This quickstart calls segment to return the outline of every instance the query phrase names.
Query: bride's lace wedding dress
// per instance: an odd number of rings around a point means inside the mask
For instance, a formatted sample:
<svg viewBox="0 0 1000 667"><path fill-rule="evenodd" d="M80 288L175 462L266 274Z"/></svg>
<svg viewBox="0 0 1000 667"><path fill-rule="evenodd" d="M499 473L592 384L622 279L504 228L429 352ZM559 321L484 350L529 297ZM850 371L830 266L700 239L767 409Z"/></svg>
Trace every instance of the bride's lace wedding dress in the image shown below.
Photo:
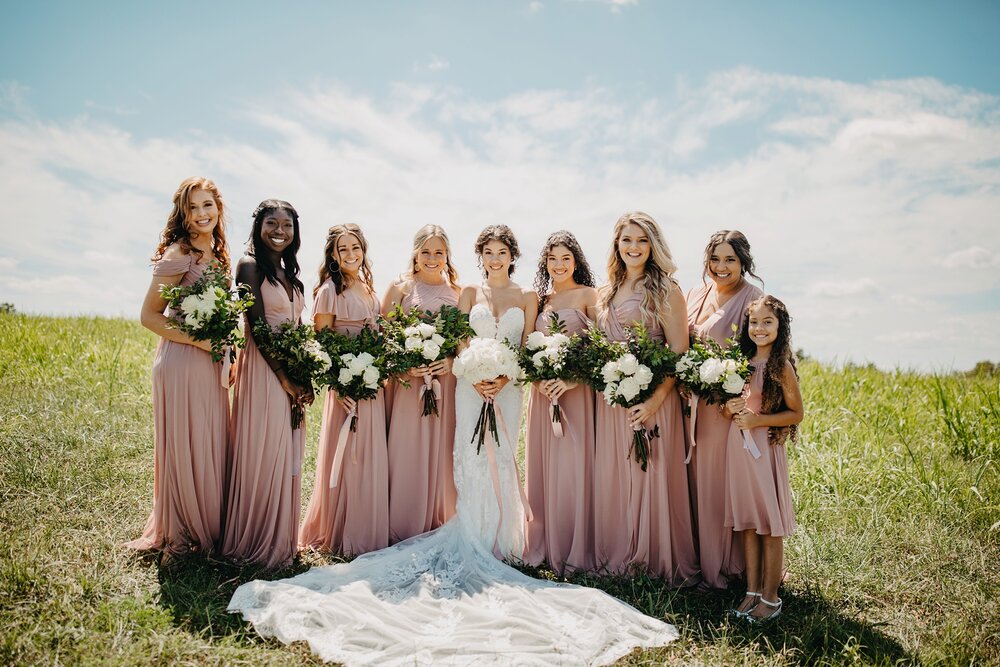
<svg viewBox="0 0 1000 667"><path fill-rule="evenodd" d="M236 589L228 611L241 613L262 635L275 637L283 642L306 641L320 658L352 665L561 665L608 664L635 648L664 645L677 637L676 629L596 589L533 579L499 561L494 554L520 556L524 546L524 513L514 456L521 412L520 390L511 381L497 396L500 444L488 441L479 455L471 441L482 400L471 385L460 380L456 390L456 430L454 469L458 500L456 516L442 527L343 564L315 568L293 578L276 581L252 581ZM501 338L519 344L524 323L523 310L508 308L497 321L487 307L476 305L470 314L470 323L478 336ZM485 447L494 447L497 476L492 471Z"/></svg>

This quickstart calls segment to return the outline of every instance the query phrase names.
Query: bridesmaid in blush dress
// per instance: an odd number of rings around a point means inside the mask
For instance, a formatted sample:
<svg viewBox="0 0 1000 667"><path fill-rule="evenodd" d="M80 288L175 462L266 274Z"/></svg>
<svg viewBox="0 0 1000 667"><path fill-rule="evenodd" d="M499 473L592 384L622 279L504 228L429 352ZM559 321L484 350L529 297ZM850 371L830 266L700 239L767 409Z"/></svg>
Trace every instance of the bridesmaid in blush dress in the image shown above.
<svg viewBox="0 0 1000 667"><path fill-rule="evenodd" d="M282 364L272 359L255 344L252 331L253 324L262 319L273 328L286 321L299 322L303 306L303 287L298 275L297 252L300 246L299 219L296 210L287 202L271 199L263 202L256 208L248 253L238 264L237 281L251 288L256 303L247 313L247 344L237 363L235 392L231 424L230 465L227 513L223 554L234 560L276 568L289 564L297 553L296 533L300 511L301 472L304 453L305 421L294 431L291 425L292 403L309 404L313 398L311 387L300 386L289 379Z"/></svg>
<svg viewBox="0 0 1000 667"><path fill-rule="evenodd" d="M215 183L196 176L183 181L173 196L173 207L154 257L153 278L142 305L141 324L160 336L152 369L152 395L154 419L154 483L153 508L141 536L125 545L140 551L159 551L165 556L196 552L209 554L217 549L221 534L228 413L228 370L211 360L211 341L197 341L167 324L166 302L160 295L161 285L193 284L213 260L229 271L229 258L224 229L224 204Z"/></svg>
<svg viewBox="0 0 1000 667"><path fill-rule="evenodd" d="M727 442L731 421L720 413L723 406L709 405L692 395L689 399L696 420L693 425L686 419L690 451L688 474L695 505L694 510L702 575L707 586L722 589L728 588L729 579L742 573L744 565L742 544L724 524L726 503L727 469ZM761 280L754 272L754 261L746 237L739 231L722 230L712 235L705 249L703 277L708 276L712 281L691 290L687 296L689 328L692 336L714 339L719 344L726 345L726 339L734 337L733 326L740 327L748 303L762 295L761 290L747 281L747 275Z"/></svg>
<svg viewBox="0 0 1000 667"><path fill-rule="evenodd" d="M527 497L533 516L527 527L527 548L524 559L528 564L537 565L544 561L561 577L566 571L588 571L594 568L592 524L594 445L594 393L588 386L557 380L533 384L529 397L525 451ZM586 312L595 310L597 297L592 273L577 239L568 231L559 231L549 236L541 252L534 286L539 302L539 313L533 329L547 334L553 317L559 319L567 336L585 330L591 323ZM554 429L550 409L554 400L558 402L562 419L558 434Z"/></svg>
<svg viewBox="0 0 1000 667"><path fill-rule="evenodd" d="M455 426L454 396L456 380L450 372L451 359L446 359L409 371L409 388L394 382L392 408L387 408L388 434L389 532L391 543L434 529L446 522L455 512L456 495L452 462ZM410 271L389 288L383 300L382 311L386 315L399 305L407 312L413 308L437 313L443 305L457 306L460 292L457 272L451 262L449 241L442 227L427 224L419 230L414 239ZM422 395L423 391L436 391L438 415L422 415Z"/></svg>
<svg viewBox="0 0 1000 667"><path fill-rule="evenodd" d="M668 585L691 585L698 582L698 566L693 537L681 407L673 378L667 378L646 401L627 409L597 400L594 511L595 550L598 568L615 573L638 567L665 579ZM653 338L666 341L677 354L688 350L685 298L673 278L676 267L657 223L645 213L634 212L621 216L614 229L614 240L608 263L609 283L599 290L597 323L611 340L624 340L627 327L642 321ZM644 473L630 454L634 427L658 428L659 436L651 440L648 468Z"/></svg>
<svg viewBox="0 0 1000 667"><path fill-rule="evenodd" d="M316 468L316 482L299 535L300 546L351 557L387 547L389 535L388 510L388 472L384 397L381 388L376 398L357 402L328 391L325 401ZM367 324L375 325L379 312L379 305L373 289L367 242L360 228L354 224L332 226L328 233L317 287L314 291L313 319L316 330L331 328L348 335L355 335ZM357 411L357 431L345 433L340 471L333 470L342 429L353 409Z"/></svg>

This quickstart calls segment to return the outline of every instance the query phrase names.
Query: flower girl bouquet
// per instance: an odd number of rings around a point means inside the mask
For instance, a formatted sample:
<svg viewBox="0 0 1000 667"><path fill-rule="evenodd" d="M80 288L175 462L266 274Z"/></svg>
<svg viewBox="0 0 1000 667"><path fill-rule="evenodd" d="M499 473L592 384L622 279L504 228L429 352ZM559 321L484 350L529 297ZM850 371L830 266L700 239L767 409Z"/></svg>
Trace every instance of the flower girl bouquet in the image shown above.
<svg viewBox="0 0 1000 667"><path fill-rule="evenodd" d="M392 373L399 374L455 355L459 344L473 333L468 322L468 316L453 306L445 305L436 313L414 309L406 312L398 305L382 322L387 349L391 358ZM420 397L423 404L422 416L439 415L437 402L441 391L439 381L429 375L424 375ZM408 387L405 380L400 381Z"/></svg>
<svg viewBox="0 0 1000 667"><path fill-rule="evenodd" d="M455 360L452 369L455 376L461 378L474 385L481 382L505 376L514 380L518 379L520 370L516 352L506 344L495 339L474 337L470 340L469 345ZM499 447L496 411L492 400L485 400L480 412L473 435L472 443L477 445L477 454L481 452L488 430Z"/></svg>
<svg viewBox="0 0 1000 667"><path fill-rule="evenodd" d="M734 338L727 339L727 346L723 347L712 338L693 337L689 349L676 363L676 374L683 388L691 394L688 405L690 413L689 430L689 437L691 448L685 461L689 463L693 449L696 445L695 436L695 427L699 397L708 404L723 404L729 399L742 394L752 373L752 368ZM747 441L750 435L744 432L744 446L752 452L757 451L756 445L749 447ZM760 457L759 450L755 457Z"/></svg>
<svg viewBox="0 0 1000 667"><path fill-rule="evenodd" d="M538 331L533 332L527 337L526 345L518 349L518 361L521 371L521 382L526 384L551 380L571 381L575 379L575 373L572 364L567 363L574 339L566 335L563 323L553 314L551 320L548 335ZM552 400L550 410L553 433L558 437L563 437L562 415L558 400Z"/></svg>
<svg viewBox="0 0 1000 667"><path fill-rule="evenodd" d="M240 332L242 314L252 306L254 300L245 287L234 291L230 287L230 276L214 261L199 279L190 285L161 285L160 293L173 312L168 318L168 325L185 333L196 341L210 340L212 344L212 360L218 362L228 355L231 361L235 361L235 348L242 347L246 343Z"/></svg>
<svg viewBox="0 0 1000 667"><path fill-rule="evenodd" d="M318 340L313 327L307 324L284 322L274 329L265 320L258 320L253 329L254 338L259 348L272 358L282 363L290 380L303 386L312 387L315 382L331 369L333 361ZM304 407L298 403L292 403L292 429L299 428L304 417Z"/></svg>

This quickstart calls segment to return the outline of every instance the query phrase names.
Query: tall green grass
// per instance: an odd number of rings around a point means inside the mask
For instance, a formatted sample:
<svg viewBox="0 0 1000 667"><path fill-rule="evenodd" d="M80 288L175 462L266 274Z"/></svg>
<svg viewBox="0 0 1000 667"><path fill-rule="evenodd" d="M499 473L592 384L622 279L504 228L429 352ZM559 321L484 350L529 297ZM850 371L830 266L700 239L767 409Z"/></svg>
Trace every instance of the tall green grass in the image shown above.
<svg viewBox="0 0 1000 667"><path fill-rule="evenodd" d="M678 624L683 639L667 648L630 655L621 664L1000 664L1000 498L997 468L1000 391L997 376L925 375L852 367L836 371L808 361L801 367L806 416L799 442L788 449L800 532L788 542L784 616L771 626L751 628L726 618L725 611L739 595L668 590L646 577L603 579L576 577L574 581L603 588L647 612ZM261 639L239 619L224 612L234 587L252 578L285 576L330 560L309 554L287 571L270 573L192 558L164 570L125 552L119 545L138 534L149 511L152 492L152 444L149 375L156 339L133 321L86 318L47 318L0 314L0 664L314 664L304 645L288 647ZM304 497L310 495L320 412L319 402L311 409ZM554 577L548 570L531 570L536 576Z"/></svg>

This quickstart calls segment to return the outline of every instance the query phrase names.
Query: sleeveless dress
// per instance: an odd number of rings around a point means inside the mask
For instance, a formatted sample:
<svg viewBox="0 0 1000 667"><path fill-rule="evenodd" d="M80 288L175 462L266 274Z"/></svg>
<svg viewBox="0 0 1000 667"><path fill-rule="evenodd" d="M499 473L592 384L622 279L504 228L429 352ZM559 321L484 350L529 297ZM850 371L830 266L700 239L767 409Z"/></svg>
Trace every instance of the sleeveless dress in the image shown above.
<svg viewBox="0 0 1000 667"><path fill-rule="evenodd" d="M596 565L602 571L620 573L636 567L665 579L669 585L683 585L697 582L698 566L693 537L681 408L678 393L671 391L645 427L649 429L658 426L659 436L651 440L648 468L644 473L631 455L632 430L628 423L626 409L597 399L594 476L594 528ZM622 341L627 327L641 318L641 294L633 293L619 306L612 305L600 318L600 326L611 340ZM665 340L659 323L646 321L645 326L655 340Z"/></svg>
<svg viewBox="0 0 1000 667"><path fill-rule="evenodd" d="M722 415L718 405L709 405L693 396L698 403L695 409L694 440L688 472L694 505L694 516L701 569L704 580L710 587L725 589L728 585L728 578L740 575L744 568L742 543L725 524L728 449L726 445L732 421ZM741 326L747 305L764 293L756 286L746 283L741 289L702 323L695 324L711 291L712 284L705 284L690 291L687 298L689 328L692 337L711 338L723 346L727 338L734 336L732 325ZM685 433L691 448L692 425L687 417Z"/></svg>
<svg viewBox="0 0 1000 667"><path fill-rule="evenodd" d="M559 665L608 664L637 647L664 645L677 637L676 629L594 589L533 579L495 559L494 550L516 554L523 543L523 508L517 488L516 443L508 438L518 433L521 391L511 382L497 395L498 419L504 422L495 451L502 499L498 505L487 456L471 444L473 429L483 401L465 380L457 382L454 463L458 499L456 516L439 528L346 563L316 568L288 580L250 582L236 589L228 611L241 613L262 635L275 637L286 643L303 640L323 659L349 665ZM470 314L470 322L477 334L519 343L524 322L523 311L512 307L497 320L487 308L477 305Z"/></svg>
<svg viewBox="0 0 1000 667"><path fill-rule="evenodd" d="M346 555L358 555L388 546L388 480L384 399L382 389L375 398L357 402L357 432L349 432L336 486L330 487L339 435L348 415L332 391L326 392L316 469L316 482L299 534L299 546ZM312 313L334 315L334 330L349 335L356 335L366 323L374 324L380 310L373 297L366 299L349 290L338 295L332 281L327 279L317 293Z"/></svg>
<svg viewBox="0 0 1000 667"><path fill-rule="evenodd" d="M388 419L389 536L392 543L433 529L445 523L455 512L456 492L454 484L452 458L455 427L455 376L448 373L436 377L440 395L437 401L438 415L422 416L422 393L424 384L421 379L409 377L410 388L394 382L392 407ZM400 306L406 311L415 308L436 312L444 305L457 306L458 295L448 284L432 285L414 280L410 293L404 296Z"/></svg>
<svg viewBox="0 0 1000 667"><path fill-rule="evenodd" d="M726 508L725 525L734 531L754 529L757 534L778 537L788 537L794 533L796 526L790 486L786 445L769 444L767 427L756 427L749 430L759 458L744 441L740 429L732 423L728 438L729 465L728 470L728 503ZM767 361L753 363L753 371L746 407L752 412L759 413L761 405L764 372Z"/></svg>
<svg viewBox="0 0 1000 667"><path fill-rule="evenodd" d="M139 550L160 550L175 554L187 553L195 550L208 554L216 550L222 535L226 450L229 409L228 391L220 382L220 365L212 361L210 353L194 346L160 338L152 368L152 396L154 427L154 481L153 508L140 538L127 543L126 547ZM183 274L180 285L192 285L202 274L206 265L196 263L193 253L180 258L159 260L154 265L153 276L172 276Z"/></svg>
<svg viewBox="0 0 1000 667"><path fill-rule="evenodd" d="M525 453L527 497L533 516L527 527L528 548L524 559L528 564L537 565L545 560L559 576L567 570L591 570L595 567L592 536L595 396L591 388L582 384L562 394L558 401L562 415L563 437L554 435L550 412L551 403L535 386L531 389L528 407ZM562 309L554 312L565 325L567 335L585 330L591 321L580 309ZM534 330L547 331L552 312L538 314Z"/></svg>
<svg viewBox="0 0 1000 667"><path fill-rule="evenodd" d="M288 564L297 553L296 533L300 512L301 472L304 455L305 421L296 430L291 429L291 399L260 352L252 336L247 332L247 345L238 359L231 427L229 489L223 554L235 560L256 563L272 569ZM275 285L264 279L261 285L265 319L270 326L275 327L286 321L298 322L303 308L303 294L295 289L291 301L281 283Z"/></svg>

